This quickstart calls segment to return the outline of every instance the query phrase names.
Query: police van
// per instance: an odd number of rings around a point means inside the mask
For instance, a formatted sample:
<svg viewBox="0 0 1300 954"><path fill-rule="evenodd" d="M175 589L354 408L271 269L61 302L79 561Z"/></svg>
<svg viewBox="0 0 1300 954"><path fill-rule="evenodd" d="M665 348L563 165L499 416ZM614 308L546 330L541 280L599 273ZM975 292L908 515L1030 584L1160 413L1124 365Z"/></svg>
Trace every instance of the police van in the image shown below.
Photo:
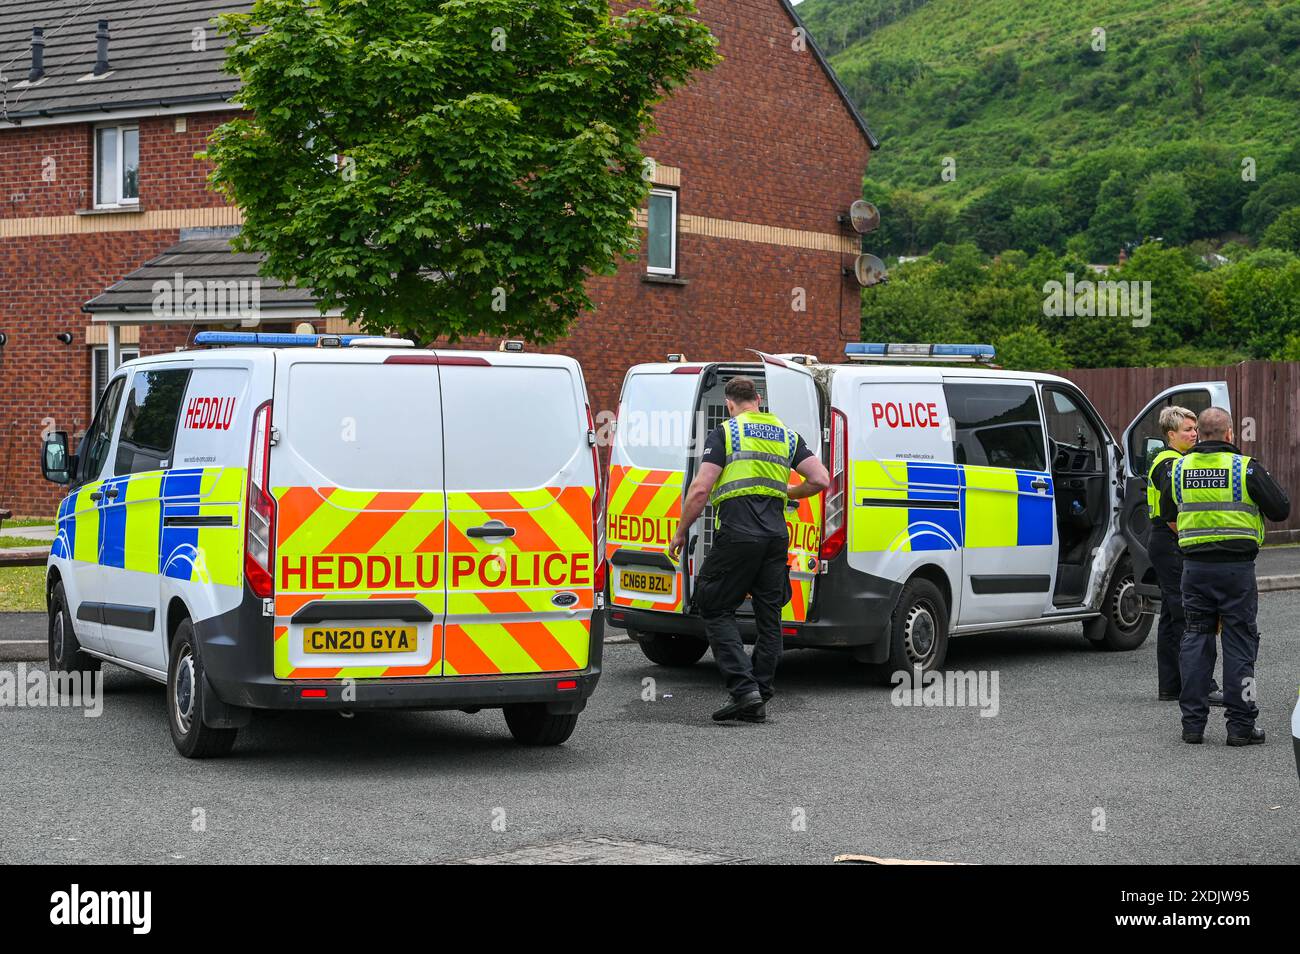
<svg viewBox="0 0 1300 954"><path fill-rule="evenodd" d="M105 660L164 682L172 737L183 756L225 754L254 709L502 709L513 737L524 744L555 745L567 740L600 675L603 619L597 612L604 588L596 438L581 368L569 357L525 354L516 342L498 353L417 350L409 343L374 337L208 332L195 343L222 347L133 359L112 376L77 454L71 455L66 433L50 435L42 451L45 477L68 485L48 566L49 660L52 670L94 670Z"/></svg>
<svg viewBox="0 0 1300 954"><path fill-rule="evenodd" d="M737 374L755 378L766 409L797 431L828 466L832 485L823 495L788 505L790 600L782 612L785 645L846 650L883 673L942 667L950 637L1041 624L1082 622L1085 637L1100 649L1133 650L1145 640L1159 589L1146 554L1145 463L1163 445L1156 421L1161 407L1180 402L1198 411L1211 404L1227 407L1227 388L1221 381L1173 387L1152 399L1118 443L1080 389L1061 376L990 369L994 349L983 345L851 344L844 364L824 365L811 356L759 354L760 362L690 362L681 357L631 368L623 384L610 462L607 496L608 620L629 632L652 662L670 666L694 664L707 649L702 621L692 608L692 591L715 532L712 507L689 532L680 565L666 554L706 436L725 416L724 387ZM746 604L739 613L742 631L752 640L754 626Z"/></svg>

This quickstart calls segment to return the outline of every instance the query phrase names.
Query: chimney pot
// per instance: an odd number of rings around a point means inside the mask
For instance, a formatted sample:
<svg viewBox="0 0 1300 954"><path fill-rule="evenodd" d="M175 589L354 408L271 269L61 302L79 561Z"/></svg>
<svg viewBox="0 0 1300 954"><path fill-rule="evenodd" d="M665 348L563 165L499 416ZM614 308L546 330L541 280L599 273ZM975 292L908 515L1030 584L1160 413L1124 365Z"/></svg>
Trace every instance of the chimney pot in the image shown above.
<svg viewBox="0 0 1300 954"><path fill-rule="evenodd" d="M29 82L34 82L38 80L44 75L43 58L45 40L43 28L39 26L34 26L32 31L31 48L31 56L32 64L28 76Z"/></svg>
<svg viewBox="0 0 1300 954"><path fill-rule="evenodd" d="M93 70L93 74L98 76L108 72L110 68L108 57L109 23L107 19L98 20L96 35L97 43L97 57Z"/></svg>

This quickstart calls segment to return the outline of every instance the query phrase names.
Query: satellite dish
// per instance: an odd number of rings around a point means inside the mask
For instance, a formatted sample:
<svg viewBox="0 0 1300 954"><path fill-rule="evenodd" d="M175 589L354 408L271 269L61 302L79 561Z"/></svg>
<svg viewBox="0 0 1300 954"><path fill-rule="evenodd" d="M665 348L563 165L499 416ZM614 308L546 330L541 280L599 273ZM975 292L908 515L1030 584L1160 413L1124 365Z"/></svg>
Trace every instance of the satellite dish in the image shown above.
<svg viewBox="0 0 1300 954"><path fill-rule="evenodd" d="M887 278L887 269L882 260L876 256L869 254L864 254L857 257L854 267L854 274L859 284L863 287L870 287L884 282Z"/></svg>
<svg viewBox="0 0 1300 954"><path fill-rule="evenodd" d="M880 213L876 206L864 200L858 200L853 203L850 209L850 220L853 228L859 233L869 233L875 231L880 226Z"/></svg>

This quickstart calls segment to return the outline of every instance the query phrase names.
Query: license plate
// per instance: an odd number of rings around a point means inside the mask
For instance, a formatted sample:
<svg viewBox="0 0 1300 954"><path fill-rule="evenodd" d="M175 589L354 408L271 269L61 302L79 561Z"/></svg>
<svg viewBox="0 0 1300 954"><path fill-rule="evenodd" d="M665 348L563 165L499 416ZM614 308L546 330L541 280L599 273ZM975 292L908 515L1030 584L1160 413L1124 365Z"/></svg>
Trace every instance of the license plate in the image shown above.
<svg viewBox="0 0 1300 954"><path fill-rule="evenodd" d="M418 647L418 637L417 628L412 626L361 626L357 627L307 627L303 632L304 652L310 654L390 653L415 653Z"/></svg>
<svg viewBox="0 0 1300 954"><path fill-rule="evenodd" d="M654 595L672 595L674 578L670 575L650 572L625 570L620 572L620 587L625 590Z"/></svg>

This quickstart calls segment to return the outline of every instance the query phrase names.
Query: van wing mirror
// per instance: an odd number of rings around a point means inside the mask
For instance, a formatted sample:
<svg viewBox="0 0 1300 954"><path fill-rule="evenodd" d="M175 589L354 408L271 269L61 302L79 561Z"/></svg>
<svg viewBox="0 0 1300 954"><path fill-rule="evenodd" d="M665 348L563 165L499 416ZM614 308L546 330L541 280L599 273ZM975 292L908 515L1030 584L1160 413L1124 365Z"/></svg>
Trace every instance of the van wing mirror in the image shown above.
<svg viewBox="0 0 1300 954"><path fill-rule="evenodd" d="M42 454L42 473L45 479L60 484L69 484L76 465L76 457L68 453L68 436L66 432L57 431L48 435L43 443Z"/></svg>

